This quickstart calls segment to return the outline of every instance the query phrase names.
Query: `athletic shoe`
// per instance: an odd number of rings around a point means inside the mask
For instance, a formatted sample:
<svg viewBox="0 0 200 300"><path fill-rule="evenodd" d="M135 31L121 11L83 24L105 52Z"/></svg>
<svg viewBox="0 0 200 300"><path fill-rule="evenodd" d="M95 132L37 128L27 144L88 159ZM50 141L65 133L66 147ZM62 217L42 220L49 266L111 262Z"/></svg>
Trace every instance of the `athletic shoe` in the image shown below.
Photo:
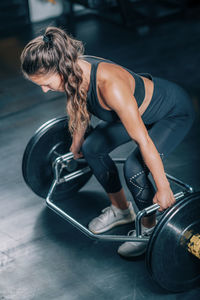
<svg viewBox="0 0 200 300"><path fill-rule="evenodd" d="M122 210L112 205L102 210L102 214L91 221L88 226L89 230L94 233L97 234L105 232L116 226L133 222L135 218L135 213L131 202L129 202L129 206L127 210Z"/></svg>
<svg viewBox="0 0 200 300"><path fill-rule="evenodd" d="M148 241L144 242L126 242L121 245L118 249L118 254L122 256L127 258L134 257L141 255L145 253L147 247ZM150 236L152 233L155 227L155 226L151 228L146 228L145 226L141 225L141 229L143 237L144 236ZM136 230L131 230L128 234L128 236L131 236L136 237Z"/></svg>

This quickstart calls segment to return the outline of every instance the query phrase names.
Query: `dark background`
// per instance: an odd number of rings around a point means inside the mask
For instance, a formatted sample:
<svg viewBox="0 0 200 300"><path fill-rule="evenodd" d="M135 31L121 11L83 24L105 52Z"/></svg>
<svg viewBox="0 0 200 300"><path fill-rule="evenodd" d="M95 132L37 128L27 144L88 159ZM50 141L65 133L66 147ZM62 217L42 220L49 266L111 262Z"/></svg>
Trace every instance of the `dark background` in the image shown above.
<svg viewBox="0 0 200 300"><path fill-rule="evenodd" d="M199 1L74 1L85 5L71 5L70 9L59 16L38 22L31 22L28 1L0 1L0 130L1 152L0 171L1 175L0 192L0 300L37 299L97 300L106 299L120 300L145 299L179 299L183 300L197 299L200 293L199 288L179 294L168 293L159 287L150 277L146 269L144 256L128 261L119 257L116 252L119 243L96 242L87 238L76 229L46 208L45 201L33 193L26 185L22 177L21 164L24 150L29 139L40 125L53 118L65 115L65 95L57 93L42 93L41 89L24 79L20 71L19 56L26 43L41 32L49 25L62 27L85 44L86 54L108 58L137 72L146 72L174 81L186 89L190 95L196 114L196 120L188 136L167 159L165 163L166 171L193 186L196 190L200 190L199 159L200 133L200 82L199 68L200 58L200 10ZM85 225L109 203L105 193L93 176L81 191L63 203L65 209ZM124 157L131 151L132 142L112 152L113 156ZM125 226L112 231L127 233L131 226ZM126 188L127 199L131 200L130 194ZM123 181L122 167L119 166L120 173ZM93 122L99 121L94 118Z"/></svg>

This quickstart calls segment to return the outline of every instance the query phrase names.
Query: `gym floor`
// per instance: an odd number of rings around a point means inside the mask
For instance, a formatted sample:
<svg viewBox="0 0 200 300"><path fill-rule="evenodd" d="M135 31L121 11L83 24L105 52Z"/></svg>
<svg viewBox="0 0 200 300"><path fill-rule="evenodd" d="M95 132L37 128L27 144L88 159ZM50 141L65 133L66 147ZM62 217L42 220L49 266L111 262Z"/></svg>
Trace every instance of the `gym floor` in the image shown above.
<svg viewBox="0 0 200 300"><path fill-rule="evenodd" d="M200 139L200 76L198 64L200 60L200 20L195 16L168 21L149 26L131 27L127 28L114 22L96 16L92 14L77 17L75 24L66 24L63 18L35 24L28 30L22 34L5 34L0 40L0 92L1 146L0 150L1 160L0 172L1 176L0 215L0 300L52 299L61 300L96 300L109 299L118 300L149 299L182 300L197 299L200 294L200 288L195 289L178 294L165 291L156 284L150 277L145 266L145 255L132 260L126 260L119 257L116 252L120 243L112 242L99 242L89 239L71 225L62 219L47 208L44 200L33 193L26 185L22 176L21 167L23 152L28 141L38 127L50 119L65 115L65 95L51 92L44 94L40 88L25 80L20 73L19 64L19 56L24 46L38 31L50 24L64 27L76 37L84 42L87 54L108 58L132 69L136 72L147 72L176 82L182 86L189 92L196 111L196 119L192 129L186 138L168 158L165 163L165 171L192 185L196 190L200 190L200 157L199 153ZM65 199L63 205L65 210L85 225L105 207L109 204L106 195L96 179L92 177L86 185L71 199ZM112 156L122 157L126 156L132 147L132 143L127 144L113 151ZM126 233L133 226L123 226L110 232L113 233ZM126 188L127 197L131 201L131 196ZM119 166L120 173L122 177L122 167ZM93 119L94 124L99 120Z"/></svg>

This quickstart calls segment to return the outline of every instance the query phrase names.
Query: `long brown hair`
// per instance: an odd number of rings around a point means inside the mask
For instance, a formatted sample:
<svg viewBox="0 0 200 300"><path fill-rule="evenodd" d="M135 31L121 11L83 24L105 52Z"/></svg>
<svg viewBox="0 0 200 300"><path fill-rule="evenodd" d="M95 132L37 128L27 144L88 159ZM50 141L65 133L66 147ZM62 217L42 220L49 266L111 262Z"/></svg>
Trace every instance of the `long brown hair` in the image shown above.
<svg viewBox="0 0 200 300"><path fill-rule="evenodd" d="M87 97L87 93L84 87L80 87L83 80L82 77L82 71L77 62L79 56L83 55L84 51L84 47L82 42L72 38L62 29L54 27L48 27L45 31L44 35L39 36L29 42L25 47L21 55L21 68L24 75L27 78L34 75L43 75L57 73L63 76L62 77L64 82L65 91L67 95L67 103L66 107L69 118L69 129L72 135L76 131L88 125L90 117L87 109L87 105L86 101Z"/></svg>

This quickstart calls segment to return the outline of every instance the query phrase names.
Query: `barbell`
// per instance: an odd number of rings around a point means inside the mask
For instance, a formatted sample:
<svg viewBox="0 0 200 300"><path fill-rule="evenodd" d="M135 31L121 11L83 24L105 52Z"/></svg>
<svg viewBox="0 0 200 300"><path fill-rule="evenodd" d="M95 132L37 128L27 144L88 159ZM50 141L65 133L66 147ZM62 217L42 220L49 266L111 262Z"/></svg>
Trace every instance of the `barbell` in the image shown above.
<svg viewBox="0 0 200 300"><path fill-rule="evenodd" d="M94 239L106 241L133 241L138 242L147 241L146 262L147 269L154 280L163 288L173 292L180 292L200 285L200 192L194 192L191 186L166 173L167 178L183 188L184 190L174 195L177 201L173 206L165 211L159 219L155 228L150 238L141 234L141 218L157 211L159 205L155 204L137 213L135 224L136 228L136 237L131 236L102 234L100 235L94 234L72 217L60 208L56 203L56 199L63 197L70 197L82 187L85 185L92 175L92 171L84 159L73 160L73 154L69 150L72 140L68 128L68 119L67 116L53 119L47 122L40 127L29 141L25 149L22 161L22 171L25 182L31 189L35 193L39 196L46 199L47 206L89 237ZM113 159L117 163L123 163L125 159ZM88 131L93 130L90 127Z"/></svg>

